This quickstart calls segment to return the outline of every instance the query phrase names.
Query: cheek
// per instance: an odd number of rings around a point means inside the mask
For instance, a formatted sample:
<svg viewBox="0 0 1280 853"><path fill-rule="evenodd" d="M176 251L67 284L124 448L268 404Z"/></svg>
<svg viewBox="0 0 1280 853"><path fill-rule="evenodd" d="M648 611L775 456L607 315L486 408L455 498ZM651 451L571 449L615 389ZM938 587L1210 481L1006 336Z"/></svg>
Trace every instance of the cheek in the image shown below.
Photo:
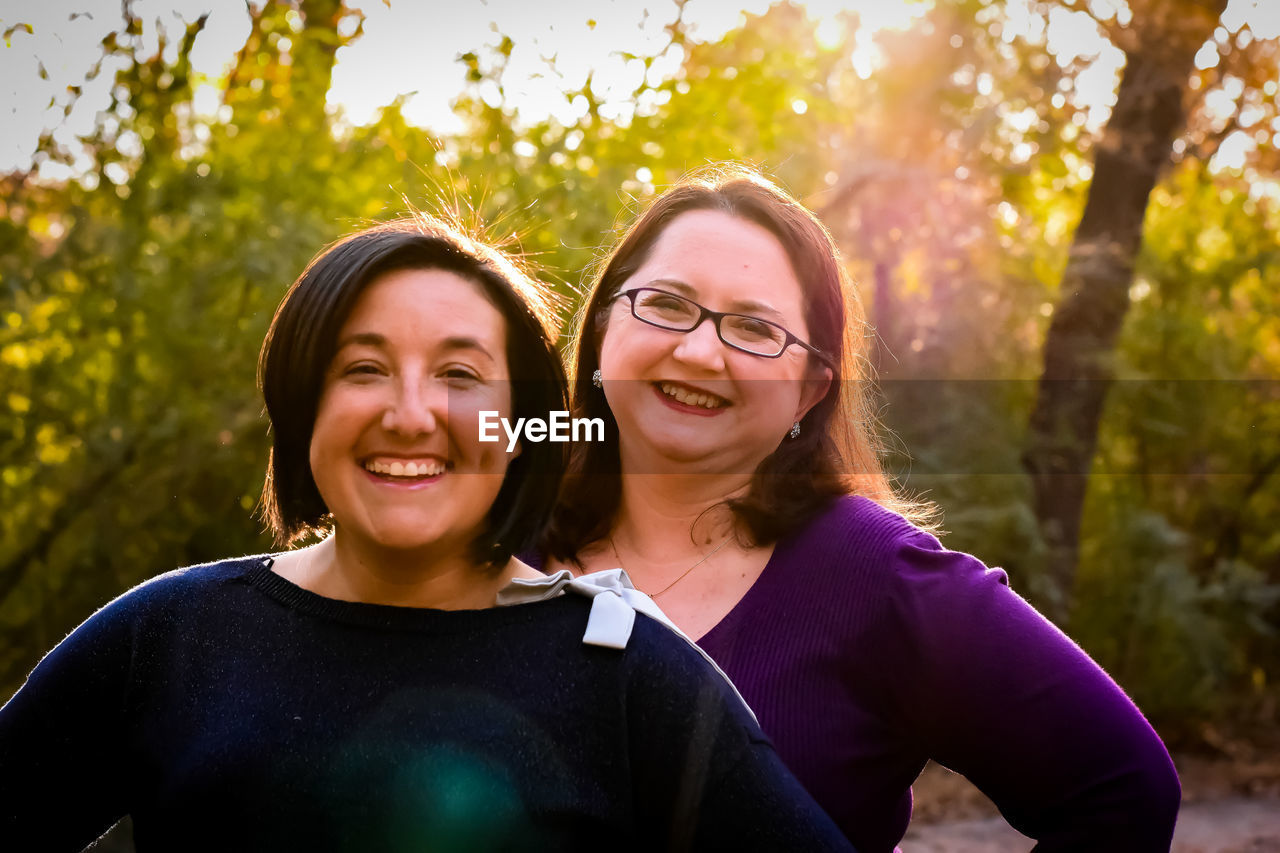
<svg viewBox="0 0 1280 853"><path fill-rule="evenodd" d="M506 449L509 439L501 419L505 419L513 430L515 426L512 382L507 379L482 388L451 392L449 398L448 420L452 443L467 457L473 460L473 469L485 473L501 473L515 453L508 455ZM498 441L480 441L481 411L497 413L498 422L495 428L493 415L488 417L489 435L497 435ZM533 416L546 417L537 412Z"/></svg>
<svg viewBox="0 0 1280 853"><path fill-rule="evenodd" d="M605 379L612 381L615 392L644 382L627 382L623 380L644 380L650 377L671 354L680 339L671 333L654 328L617 330L600 349L599 365Z"/></svg>
<svg viewBox="0 0 1280 853"><path fill-rule="evenodd" d="M610 369L614 360L615 354L616 335L607 335L602 338L597 346L596 357L596 363L601 370L613 373Z"/></svg>
<svg viewBox="0 0 1280 853"><path fill-rule="evenodd" d="M334 445L350 438L357 422L368 417L370 406L366 396L343 389L333 389L324 391L317 406L316 415L312 428L311 444L313 456L319 447L331 450Z"/></svg>
<svg viewBox="0 0 1280 853"><path fill-rule="evenodd" d="M322 499L328 505L335 496L334 491L336 481L334 473L337 467L338 450L332 441L331 433L324 428L318 420L309 447L308 463L311 477Z"/></svg>
<svg viewBox="0 0 1280 853"><path fill-rule="evenodd" d="M313 479L320 485L331 480L331 475L351 457L366 434L380 423L385 407L385 395L376 388L340 386L325 390L319 402L308 449L308 459Z"/></svg>
<svg viewBox="0 0 1280 853"><path fill-rule="evenodd" d="M762 410L761 415L766 419L790 417L799 404L804 391L803 368L799 366L786 365L784 369L761 374L739 381L740 387L745 386L747 391Z"/></svg>
<svg viewBox="0 0 1280 853"><path fill-rule="evenodd" d="M615 312L610 319L597 347L597 362L607 378L623 378L633 373L647 361L662 356L663 350L670 351L679 338L671 333L644 324L628 315L618 317Z"/></svg>
<svg viewBox="0 0 1280 853"><path fill-rule="evenodd" d="M314 476L323 473L321 469L326 458L332 454L338 428L330 397L326 395L321 401L312 428L309 449L309 460Z"/></svg>

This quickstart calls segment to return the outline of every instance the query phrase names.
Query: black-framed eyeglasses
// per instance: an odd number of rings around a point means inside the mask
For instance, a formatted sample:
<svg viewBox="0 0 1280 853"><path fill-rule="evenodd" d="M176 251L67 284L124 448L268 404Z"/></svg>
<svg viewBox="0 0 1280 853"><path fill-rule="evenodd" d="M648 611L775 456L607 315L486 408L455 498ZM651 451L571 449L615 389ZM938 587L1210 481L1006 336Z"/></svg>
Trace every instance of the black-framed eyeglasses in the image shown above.
<svg viewBox="0 0 1280 853"><path fill-rule="evenodd" d="M764 358L779 358L792 343L800 346L831 366L831 359L824 353L778 324L751 315L713 311L685 297L652 287L640 287L619 292L614 299L625 297L630 301L633 316L644 323L667 330L684 333L693 332L706 318L711 318L721 341L731 348Z"/></svg>

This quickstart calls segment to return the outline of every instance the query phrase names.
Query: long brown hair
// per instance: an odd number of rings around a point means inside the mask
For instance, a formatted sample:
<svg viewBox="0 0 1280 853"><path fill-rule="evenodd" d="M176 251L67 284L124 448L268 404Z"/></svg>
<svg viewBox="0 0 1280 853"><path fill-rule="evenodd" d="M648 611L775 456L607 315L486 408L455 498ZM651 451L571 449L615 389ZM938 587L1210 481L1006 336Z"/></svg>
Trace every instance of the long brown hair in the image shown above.
<svg viewBox="0 0 1280 853"><path fill-rule="evenodd" d="M570 355L573 417L601 418L605 425L604 441L574 444L558 503L544 539L544 552L560 560L576 560L579 549L608 535L619 505L621 482L617 423L601 390L592 384L610 306L624 283L640 268L665 228L682 213L697 210L719 211L761 225L780 241L802 286L810 342L830 358L833 375L829 392L803 417L799 438L786 440L757 466L746 494L726 500L749 544L767 545L799 529L839 495L859 494L922 521L928 510L898 496L883 471L868 385L872 378L865 354L868 326L855 290L849 281L830 232L804 205L755 171L736 164L710 166L693 173L660 195L636 218L600 266L600 272L575 320Z"/></svg>

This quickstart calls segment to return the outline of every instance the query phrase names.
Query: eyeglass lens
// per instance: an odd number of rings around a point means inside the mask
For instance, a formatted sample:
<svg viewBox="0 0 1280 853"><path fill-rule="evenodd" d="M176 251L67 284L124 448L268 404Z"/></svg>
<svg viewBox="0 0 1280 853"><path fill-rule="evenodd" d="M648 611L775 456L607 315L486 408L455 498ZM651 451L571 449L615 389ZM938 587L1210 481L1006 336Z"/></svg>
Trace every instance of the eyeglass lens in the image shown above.
<svg viewBox="0 0 1280 853"><path fill-rule="evenodd" d="M676 331L691 331L702 316L702 309L696 304L682 297L656 290L642 289L634 295L633 310L638 319ZM773 356L781 352L786 345L786 332L782 328L764 320L746 315L724 314L718 317L718 331L721 338L731 345L758 354Z"/></svg>

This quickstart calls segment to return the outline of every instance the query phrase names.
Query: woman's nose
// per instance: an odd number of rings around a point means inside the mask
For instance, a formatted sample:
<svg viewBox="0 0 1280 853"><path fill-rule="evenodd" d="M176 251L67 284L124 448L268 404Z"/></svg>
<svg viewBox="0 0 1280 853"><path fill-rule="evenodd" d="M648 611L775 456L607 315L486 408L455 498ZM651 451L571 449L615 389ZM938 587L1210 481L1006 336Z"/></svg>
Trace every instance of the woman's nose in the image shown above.
<svg viewBox="0 0 1280 853"><path fill-rule="evenodd" d="M437 429L440 417L439 398L446 398L443 393L437 394L420 382L416 381L406 381L398 384L394 398L389 403L383 415L382 426L389 431L411 436L429 433Z"/></svg>
<svg viewBox="0 0 1280 853"><path fill-rule="evenodd" d="M725 346L719 337L714 319L705 317L697 327L682 335L674 353L675 357L681 362L711 370L722 370L725 365L724 358Z"/></svg>

